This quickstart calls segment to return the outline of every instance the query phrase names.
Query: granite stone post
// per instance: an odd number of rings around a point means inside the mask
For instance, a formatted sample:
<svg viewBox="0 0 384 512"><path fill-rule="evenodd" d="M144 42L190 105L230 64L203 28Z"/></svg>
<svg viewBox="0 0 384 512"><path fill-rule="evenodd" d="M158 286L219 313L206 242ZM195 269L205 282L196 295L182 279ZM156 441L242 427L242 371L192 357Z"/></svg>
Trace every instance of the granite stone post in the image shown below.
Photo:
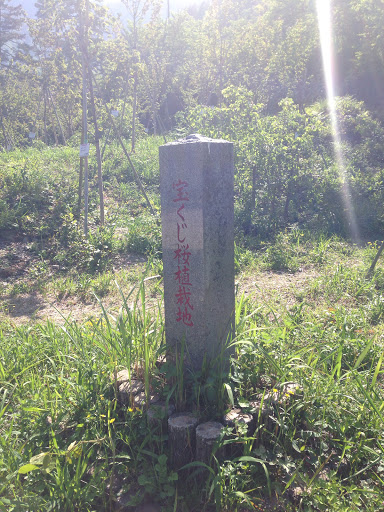
<svg viewBox="0 0 384 512"><path fill-rule="evenodd" d="M161 206L164 277L165 329L167 348L167 357L171 358L180 353L184 342L185 363L194 370L200 370L205 359L209 362L219 361L227 366L230 350L224 348L233 335L235 299L234 294L234 177L233 144L223 140L215 140L196 135L190 135L185 139L169 143L160 147Z"/></svg>

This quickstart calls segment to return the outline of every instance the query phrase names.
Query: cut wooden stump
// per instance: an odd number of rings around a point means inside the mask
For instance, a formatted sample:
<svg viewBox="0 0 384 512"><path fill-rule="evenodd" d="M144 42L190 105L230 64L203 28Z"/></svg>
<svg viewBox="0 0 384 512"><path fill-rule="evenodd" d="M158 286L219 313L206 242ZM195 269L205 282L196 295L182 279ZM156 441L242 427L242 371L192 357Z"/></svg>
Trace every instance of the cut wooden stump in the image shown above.
<svg viewBox="0 0 384 512"><path fill-rule="evenodd" d="M170 460L172 468L177 470L186 464L192 462L194 455L196 440L196 436L195 431L198 424L198 418L193 414L189 412L182 413L174 413L168 420L168 432L171 456Z"/></svg>
<svg viewBox="0 0 384 512"><path fill-rule="evenodd" d="M238 408L234 408L226 414L223 418L223 425L231 427L235 427L239 424L243 424L247 426L247 434L250 435L252 434L255 426L255 422L252 414L244 412Z"/></svg>
<svg viewBox="0 0 384 512"><path fill-rule="evenodd" d="M175 405L171 404L161 401L158 402L153 404L151 404L147 412L147 418L148 424L151 428L160 427L166 428L169 417L175 412Z"/></svg>
<svg viewBox="0 0 384 512"><path fill-rule="evenodd" d="M241 424L246 426L246 430L245 435L248 436L254 434L256 422L252 414L243 412L240 408L234 408L225 415L222 420L224 425L235 429L235 433L239 430L237 425ZM241 437L235 442L231 443L226 446L226 455L232 458L235 457L241 456L243 452L243 444L241 441Z"/></svg>
<svg viewBox="0 0 384 512"><path fill-rule="evenodd" d="M160 401L160 396L154 393L150 394L147 401L143 381L136 378L132 378L132 374L130 374L126 368L114 374L112 374L111 377L116 387L118 401L124 405L132 407L142 407L156 403Z"/></svg>
<svg viewBox="0 0 384 512"><path fill-rule="evenodd" d="M196 430L196 460L200 461L208 465L211 465L211 461L213 449L216 442L219 438L223 427L222 423L210 421L199 425ZM216 458L222 460L224 452L222 447L215 454Z"/></svg>

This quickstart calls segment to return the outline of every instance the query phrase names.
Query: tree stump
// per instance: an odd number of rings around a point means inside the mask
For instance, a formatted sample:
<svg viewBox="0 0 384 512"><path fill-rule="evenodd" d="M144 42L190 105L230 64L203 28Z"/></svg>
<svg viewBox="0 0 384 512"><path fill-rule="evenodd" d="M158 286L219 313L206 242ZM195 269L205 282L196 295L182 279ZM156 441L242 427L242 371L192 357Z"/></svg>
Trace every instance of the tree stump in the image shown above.
<svg viewBox="0 0 384 512"><path fill-rule="evenodd" d="M225 426L234 427L236 428L237 424L243 424L247 426L247 435L252 435L255 425L254 419L252 414L243 412L240 408L235 408L228 412L223 418L223 422Z"/></svg>
<svg viewBox="0 0 384 512"><path fill-rule="evenodd" d="M196 460L200 461L208 465L211 465L211 461L213 449L216 441L219 439L223 426L221 423L215 422L208 422L198 426L196 430ZM223 458L224 452L223 448L220 448L214 455L220 460Z"/></svg>
<svg viewBox="0 0 384 512"><path fill-rule="evenodd" d="M161 401L151 405L150 406L147 412L147 419L148 425L152 428L161 427L165 430L167 425L168 419L175 411L175 405Z"/></svg>
<svg viewBox="0 0 384 512"><path fill-rule="evenodd" d="M235 434L237 434L239 430L237 425L241 424L246 426L245 436L249 436L253 434L255 430L255 422L254 418L252 414L243 412L240 408L235 408L230 411L224 416L222 421L225 426L233 427L235 430ZM243 452L243 444L240 437L236 442L231 443L226 446L226 450L227 456L230 456L231 458L241 456Z"/></svg>
<svg viewBox="0 0 384 512"><path fill-rule="evenodd" d="M198 424L198 420L195 415L189 412L182 413L174 413L168 420L168 432L171 456L170 461L172 468L177 470L179 469L193 460L196 441L196 427Z"/></svg>

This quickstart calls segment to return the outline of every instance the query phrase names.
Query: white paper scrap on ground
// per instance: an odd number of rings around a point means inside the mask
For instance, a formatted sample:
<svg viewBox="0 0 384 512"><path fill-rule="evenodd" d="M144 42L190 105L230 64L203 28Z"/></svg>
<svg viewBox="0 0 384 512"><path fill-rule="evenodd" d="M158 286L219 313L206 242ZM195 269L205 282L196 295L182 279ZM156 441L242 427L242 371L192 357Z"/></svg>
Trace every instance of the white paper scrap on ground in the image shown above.
<svg viewBox="0 0 384 512"><path fill-rule="evenodd" d="M111 110L111 115L114 117L118 117L119 113L117 110Z"/></svg>
<svg viewBox="0 0 384 512"><path fill-rule="evenodd" d="M29 132L29 137L30 139L34 139L36 135L35 132Z"/></svg>

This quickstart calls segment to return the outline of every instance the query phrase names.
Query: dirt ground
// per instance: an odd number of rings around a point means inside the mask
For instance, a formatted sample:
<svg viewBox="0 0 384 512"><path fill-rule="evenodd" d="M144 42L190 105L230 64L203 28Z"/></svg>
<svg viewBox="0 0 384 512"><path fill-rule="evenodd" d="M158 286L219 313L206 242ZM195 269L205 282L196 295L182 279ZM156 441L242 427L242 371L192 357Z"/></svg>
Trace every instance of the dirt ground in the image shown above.
<svg viewBox="0 0 384 512"><path fill-rule="evenodd" d="M14 241L0 240L0 321L8 322L15 326L32 323L50 321L63 325L67 320L84 322L92 318L98 318L101 314L101 309L97 300L90 291L86 296L63 293L63 297L59 297L52 290L55 280L69 276L68 271L64 272L56 265L48 266L43 273L39 273L40 258L31 250L29 241ZM134 255L117 256L112 263L110 273L115 275L118 281L120 269L128 269L139 276L144 267L145 258ZM117 313L121 305L121 297L116 286L112 285L112 290L101 300L104 306L110 313Z"/></svg>
<svg viewBox="0 0 384 512"><path fill-rule="evenodd" d="M74 295L64 296L59 299L51 290L52 287L48 285L64 275L58 266L53 265L47 268L42 276L37 276L35 271L40 261L37 255L32 252L28 241L10 241L2 240L0 244L0 321L4 321L16 326L50 320L55 323L62 324L68 320L81 322L100 317L102 312L99 304L91 293L88 297ZM236 276L236 291L238 295L243 294L257 304L282 303L288 308L295 304L300 296L319 275L318 269L306 268L294 273L280 273L267 271L248 272ZM114 259L111 272L118 278L120 272L127 270L139 276L144 267L145 258L133 255L124 255ZM107 311L113 314L118 312L122 302L120 294L112 287L111 291L103 297L102 302Z"/></svg>

